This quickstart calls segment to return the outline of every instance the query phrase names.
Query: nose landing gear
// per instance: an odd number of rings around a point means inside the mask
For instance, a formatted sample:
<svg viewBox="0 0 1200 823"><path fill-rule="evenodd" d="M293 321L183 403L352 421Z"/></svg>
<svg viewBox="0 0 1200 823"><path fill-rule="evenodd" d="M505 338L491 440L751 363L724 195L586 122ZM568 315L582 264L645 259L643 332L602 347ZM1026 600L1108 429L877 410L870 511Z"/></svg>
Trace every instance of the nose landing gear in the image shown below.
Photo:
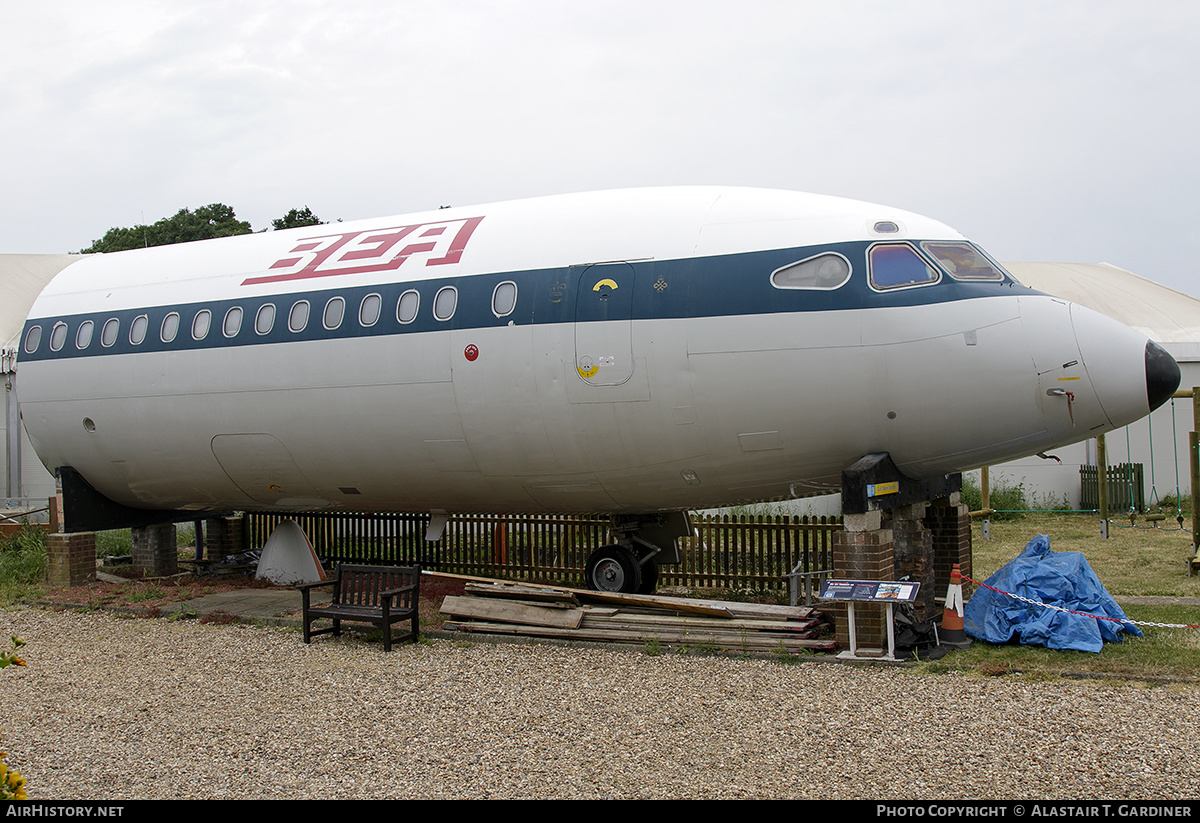
<svg viewBox="0 0 1200 823"><path fill-rule="evenodd" d="M679 563L681 558L674 539L691 534L690 522L685 512L645 517L614 517L612 529L619 536L616 543L596 549L588 559L585 576L588 589L604 592L652 594L657 586L660 563Z"/></svg>

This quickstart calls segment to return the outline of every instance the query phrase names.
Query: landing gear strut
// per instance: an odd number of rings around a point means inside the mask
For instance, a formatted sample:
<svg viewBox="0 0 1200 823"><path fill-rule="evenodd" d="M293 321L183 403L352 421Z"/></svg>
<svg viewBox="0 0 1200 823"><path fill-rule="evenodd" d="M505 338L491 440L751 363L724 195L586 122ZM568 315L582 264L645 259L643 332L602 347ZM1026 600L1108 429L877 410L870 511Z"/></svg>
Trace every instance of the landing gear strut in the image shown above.
<svg viewBox="0 0 1200 823"><path fill-rule="evenodd" d="M604 592L649 594L655 591L659 574L659 563L679 563L681 558L674 539L691 534L690 522L683 511L669 514L625 517L614 517L612 528L618 537L617 542L595 550L588 559L586 570L586 585L591 589Z"/></svg>

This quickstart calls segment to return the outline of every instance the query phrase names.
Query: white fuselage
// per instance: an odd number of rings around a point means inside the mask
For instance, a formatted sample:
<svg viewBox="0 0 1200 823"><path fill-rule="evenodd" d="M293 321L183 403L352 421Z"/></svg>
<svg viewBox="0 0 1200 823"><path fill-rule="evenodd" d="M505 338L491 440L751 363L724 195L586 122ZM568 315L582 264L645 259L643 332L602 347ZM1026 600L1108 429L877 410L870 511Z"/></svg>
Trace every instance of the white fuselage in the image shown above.
<svg viewBox="0 0 1200 823"><path fill-rule="evenodd" d="M961 235L932 220L893 209L833 198L765 190L691 188L622 191L537 199L84 257L64 270L40 296L26 325L20 364L20 400L26 429L47 468L72 467L106 497L132 507L175 510L280 509L651 512L700 508L837 491L842 471L866 453L887 452L909 477L932 477L1032 454L1121 426L1148 413L1145 338L1106 318L1002 279L959 280L930 257L923 241L967 245ZM906 246L929 267L929 281L900 287L870 285L873 248ZM846 259L850 277L841 285L779 286L771 274L796 261L824 256ZM212 326L201 336L195 318L206 311ZM308 303L307 323L299 329L297 303ZM90 322L93 338L83 346L80 329Z"/></svg>

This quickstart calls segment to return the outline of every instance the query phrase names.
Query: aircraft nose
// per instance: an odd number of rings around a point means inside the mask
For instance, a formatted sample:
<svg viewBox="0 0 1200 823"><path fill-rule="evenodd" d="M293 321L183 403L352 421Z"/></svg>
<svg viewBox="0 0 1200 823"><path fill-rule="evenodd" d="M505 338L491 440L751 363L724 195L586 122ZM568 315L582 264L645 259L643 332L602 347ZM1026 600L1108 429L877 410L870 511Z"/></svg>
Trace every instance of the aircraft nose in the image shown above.
<svg viewBox="0 0 1200 823"><path fill-rule="evenodd" d="M1181 379L1181 372L1178 364L1170 354L1158 344L1153 341L1147 341L1145 349L1145 364L1147 395L1150 410L1154 410L1170 399L1178 387Z"/></svg>
<svg viewBox="0 0 1200 823"><path fill-rule="evenodd" d="M1151 341L1141 332L1077 304L1071 304L1071 318L1080 354L1097 401L1111 428L1119 428L1140 419L1170 399L1181 379L1179 366L1161 346Z"/></svg>

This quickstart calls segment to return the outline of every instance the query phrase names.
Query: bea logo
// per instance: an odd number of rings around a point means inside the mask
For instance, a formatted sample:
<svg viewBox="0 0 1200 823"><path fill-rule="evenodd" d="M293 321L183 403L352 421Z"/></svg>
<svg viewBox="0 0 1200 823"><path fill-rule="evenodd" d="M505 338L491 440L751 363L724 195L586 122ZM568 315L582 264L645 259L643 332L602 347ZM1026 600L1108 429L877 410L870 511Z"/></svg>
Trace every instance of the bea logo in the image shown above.
<svg viewBox="0 0 1200 823"><path fill-rule="evenodd" d="M270 273L246 279L242 285L387 271L397 269L410 260L424 260L425 267L457 263L483 216L305 238L291 249L289 255L274 262L269 268Z"/></svg>

